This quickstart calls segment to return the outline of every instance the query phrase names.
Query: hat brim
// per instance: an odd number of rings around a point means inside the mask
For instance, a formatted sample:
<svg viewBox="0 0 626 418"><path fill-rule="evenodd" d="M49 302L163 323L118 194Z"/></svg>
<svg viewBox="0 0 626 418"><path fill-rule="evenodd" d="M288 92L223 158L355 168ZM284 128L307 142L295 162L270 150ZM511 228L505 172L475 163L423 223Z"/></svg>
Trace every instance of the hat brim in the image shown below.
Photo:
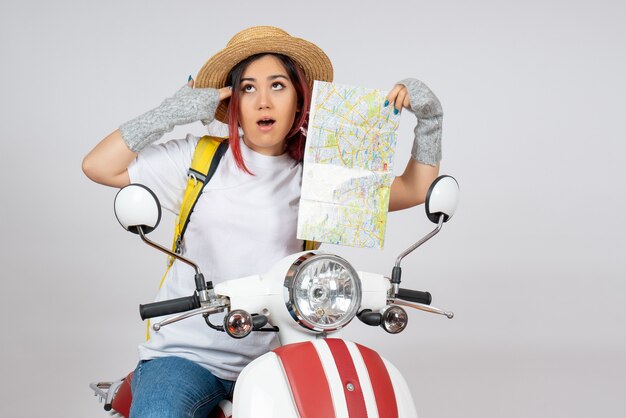
<svg viewBox="0 0 626 418"><path fill-rule="evenodd" d="M240 62L251 56L264 53L275 53L287 56L296 62L303 70L311 89L314 80L331 82L333 78L333 68L329 58L319 47L305 40L290 36L269 36L254 39L228 46L211 57L198 72L195 83L195 87L202 88L214 88L218 89L226 87L227 77L231 70ZM227 123L227 105L223 102L217 108L215 118L223 123Z"/></svg>

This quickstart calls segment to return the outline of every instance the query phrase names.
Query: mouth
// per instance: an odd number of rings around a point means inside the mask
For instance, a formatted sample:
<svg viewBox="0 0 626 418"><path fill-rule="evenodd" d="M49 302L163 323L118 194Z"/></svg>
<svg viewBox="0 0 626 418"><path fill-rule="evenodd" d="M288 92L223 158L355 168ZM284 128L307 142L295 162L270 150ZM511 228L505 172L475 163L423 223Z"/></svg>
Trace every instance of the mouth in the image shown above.
<svg viewBox="0 0 626 418"><path fill-rule="evenodd" d="M257 125L261 128L267 129L272 127L275 122L277 122L273 119L269 118L263 118L258 121L257 120Z"/></svg>

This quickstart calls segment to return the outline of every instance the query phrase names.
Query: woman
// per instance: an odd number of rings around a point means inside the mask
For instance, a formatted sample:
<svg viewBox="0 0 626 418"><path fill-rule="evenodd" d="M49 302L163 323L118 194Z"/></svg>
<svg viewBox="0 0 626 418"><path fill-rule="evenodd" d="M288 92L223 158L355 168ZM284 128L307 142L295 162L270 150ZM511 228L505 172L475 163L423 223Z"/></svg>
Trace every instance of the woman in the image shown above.
<svg viewBox="0 0 626 418"><path fill-rule="evenodd" d="M185 235L184 255L198 262L207 280L218 282L265 271L281 258L302 249L302 241L295 239L307 118L313 80L332 81L333 68L326 54L315 45L272 27L253 27L237 33L224 49L208 60L198 74L195 89L193 80L158 107L124 124L98 144L83 160L83 170L90 179L109 186L122 187L132 182L145 184L155 192L165 209L178 213L187 181L187 172L198 138L192 136L158 145L150 145L175 126L201 120L206 123L215 118L229 124L229 147L216 172L198 200ZM139 347L140 359L132 381L133 399L131 416L177 417L182 416L204 417L224 397L230 395L239 372L252 360L268 351L274 342L271 333L255 333L242 340L234 340L224 333L211 332L200 316L163 327ZM392 183L389 210L397 210L423 203L429 184L437 177L440 151L442 113L439 101L425 85L417 80L407 78L390 90L385 105L393 105L397 113L403 108L411 109L419 118L412 155L405 172ZM175 262L158 294L157 300L187 296L194 291L193 270L185 264Z"/></svg>

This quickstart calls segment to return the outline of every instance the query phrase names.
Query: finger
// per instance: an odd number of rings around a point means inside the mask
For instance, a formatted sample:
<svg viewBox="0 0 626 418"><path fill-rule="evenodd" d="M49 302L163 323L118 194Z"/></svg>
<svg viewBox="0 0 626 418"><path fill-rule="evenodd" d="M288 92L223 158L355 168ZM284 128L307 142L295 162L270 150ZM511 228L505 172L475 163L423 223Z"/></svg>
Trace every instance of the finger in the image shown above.
<svg viewBox="0 0 626 418"><path fill-rule="evenodd" d="M395 85L392 89L388 94L386 99L387 99L385 106L386 106L390 103L394 102L396 98L398 93L403 87L402 85Z"/></svg>
<svg viewBox="0 0 626 418"><path fill-rule="evenodd" d="M405 87L402 87L398 93L395 99L394 104L394 113L397 114L401 112L405 98L408 96L407 91Z"/></svg>
<svg viewBox="0 0 626 418"><path fill-rule="evenodd" d="M190 74L188 80L187 84L189 87L193 87L194 85L194 80Z"/></svg>
<svg viewBox="0 0 626 418"><path fill-rule="evenodd" d="M221 88L218 90L219 94L220 100L221 101L227 98L231 97L232 93L231 87L229 86Z"/></svg>
<svg viewBox="0 0 626 418"><path fill-rule="evenodd" d="M403 102L403 107L408 108L406 109L411 109L410 96L411 95L407 94Z"/></svg>

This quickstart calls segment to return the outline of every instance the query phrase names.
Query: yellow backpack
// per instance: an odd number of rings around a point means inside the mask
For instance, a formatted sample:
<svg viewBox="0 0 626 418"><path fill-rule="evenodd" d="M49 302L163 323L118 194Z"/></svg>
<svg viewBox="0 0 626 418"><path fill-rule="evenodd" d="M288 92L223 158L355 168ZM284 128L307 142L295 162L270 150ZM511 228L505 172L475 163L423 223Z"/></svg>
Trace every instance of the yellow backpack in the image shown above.
<svg viewBox="0 0 626 418"><path fill-rule="evenodd" d="M175 225L174 236L172 247L172 251L179 253L182 251L182 243L183 237L190 219L190 216L203 189L214 174L222 158L228 147L228 138L215 137L206 135L202 137L197 143L188 173L188 179L181 206ZM307 251L319 248L320 243L313 241L304 241L304 250ZM161 287L175 259L171 256L168 260L167 268L159 286ZM147 326L147 340L150 340L150 322L148 319Z"/></svg>

